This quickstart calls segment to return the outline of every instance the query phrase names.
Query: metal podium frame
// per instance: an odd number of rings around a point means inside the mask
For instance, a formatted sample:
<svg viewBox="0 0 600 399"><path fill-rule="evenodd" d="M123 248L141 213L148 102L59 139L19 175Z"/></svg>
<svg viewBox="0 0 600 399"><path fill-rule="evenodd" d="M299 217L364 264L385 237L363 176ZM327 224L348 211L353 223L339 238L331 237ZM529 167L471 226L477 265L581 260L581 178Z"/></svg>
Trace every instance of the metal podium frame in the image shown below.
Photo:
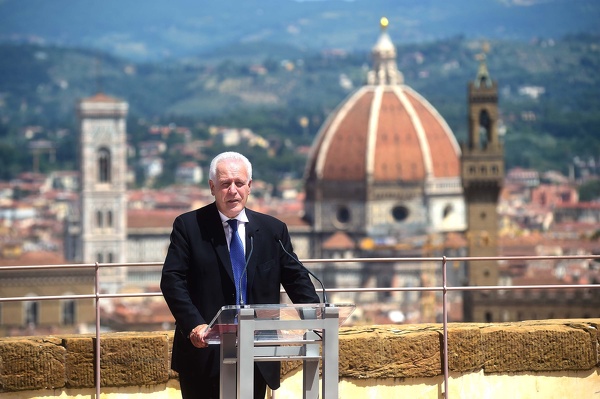
<svg viewBox="0 0 600 399"><path fill-rule="evenodd" d="M356 307L352 304L322 304L280 304L268 305L224 306L209 325L208 340L209 344L221 344L220 353L221 366L220 379L220 399L253 399L254 362L269 361L303 361L303 399L319 399L319 361L322 361L322 376L321 391L323 399L338 399L339 326L345 322Z"/></svg>

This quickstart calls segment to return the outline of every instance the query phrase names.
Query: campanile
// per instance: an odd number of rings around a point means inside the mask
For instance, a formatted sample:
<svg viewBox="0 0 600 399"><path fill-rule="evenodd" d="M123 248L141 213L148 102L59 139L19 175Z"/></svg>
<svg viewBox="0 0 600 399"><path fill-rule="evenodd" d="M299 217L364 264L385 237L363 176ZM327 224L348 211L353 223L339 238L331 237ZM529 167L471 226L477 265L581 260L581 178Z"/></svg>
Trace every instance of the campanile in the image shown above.
<svg viewBox="0 0 600 399"><path fill-rule="evenodd" d="M505 173L503 144L499 141L498 126L499 113L498 108L498 83L490 78L484 52L480 56L480 65L476 79L468 84L468 142L462 146L461 169L462 182L466 204L468 257L493 257L498 255L498 219L497 210L499 194L502 187ZM489 286L498 284L498 266L496 261L471 261L467 266L467 278L469 286ZM466 291L464 297L464 321L488 322L499 321L499 316L477 306L477 297L486 293Z"/></svg>
<svg viewBox="0 0 600 399"><path fill-rule="evenodd" d="M126 262L126 254L126 176L127 172L126 153L126 117L128 110L128 103L101 93L78 102L77 109L80 125L79 159L81 175L80 198L80 224L79 245L81 261L88 263L98 262L103 263ZM113 283L118 284L120 275L125 273L124 268L116 268L107 273L114 274Z"/></svg>

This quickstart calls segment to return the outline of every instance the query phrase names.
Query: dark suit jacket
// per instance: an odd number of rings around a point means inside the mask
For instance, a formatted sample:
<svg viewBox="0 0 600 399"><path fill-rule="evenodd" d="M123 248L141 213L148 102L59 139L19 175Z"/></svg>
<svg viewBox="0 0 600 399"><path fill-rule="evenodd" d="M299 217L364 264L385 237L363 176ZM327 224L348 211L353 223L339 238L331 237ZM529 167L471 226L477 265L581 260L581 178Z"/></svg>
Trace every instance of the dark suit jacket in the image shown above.
<svg viewBox="0 0 600 399"><path fill-rule="evenodd" d="M214 345L201 349L195 348L187 337L195 326L210 323L222 306L236 304L236 292L225 233L214 201L207 206L178 216L174 222L167 254L162 271L161 288L165 299L176 321L172 357L172 368L180 373L187 373L216 376L220 370L219 347ZM318 303L319 299L307 271L291 259L281 248L277 240L281 240L288 251L293 252L287 227L284 223L273 217L246 209L246 214L249 221L246 225L246 253L250 251L251 244L249 237L253 237L253 251L247 267L247 304L275 304L280 302L280 283L294 303ZM258 362L258 366L269 386L274 389L280 387L279 362Z"/></svg>

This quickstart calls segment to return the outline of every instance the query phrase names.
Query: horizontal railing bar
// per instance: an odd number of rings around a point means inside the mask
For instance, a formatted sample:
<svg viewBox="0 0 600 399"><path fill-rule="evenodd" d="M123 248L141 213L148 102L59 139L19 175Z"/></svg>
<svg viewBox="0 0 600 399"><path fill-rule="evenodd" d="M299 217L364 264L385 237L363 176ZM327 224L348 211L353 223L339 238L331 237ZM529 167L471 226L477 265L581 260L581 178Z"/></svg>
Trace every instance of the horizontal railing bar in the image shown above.
<svg viewBox="0 0 600 399"><path fill-rule="evenodd" d="M326 289L326 293L343 293L352 292L357 293L380 292L417 292L422 291L426 292L439 291L480 291L487 290L491 291L508 290L506 291L537 289L535 290L554 289L600 289L600 284L586 284L572 285L532 285L510 286L448 286L444 287L440 286L420 287L382 287L360 288L336 288ZM146 292L144 293L100 294L61 295L59 296L37 296L15 297L0 298L0 302L35 301L77 299L94 299L144 297L151 297L162 296L162 292ZM285 294L285 290L281 290L280 293Z"/></svg>
<svg viewBox="0 0 600 399"><path fill-rule="evenodd" d="M26 302L35 301L54 300L77 299L95 299L97 295L91 294L81 294L79 295L67 295L45 296L36 296L18 297L14 297L0 298L0 302L13 302L22 301Z"/></svg>
<svg viewBox="0 0 600 399"><path fill-rule="evenodd" d="M438 257L408 257L366 258L312 259L301 259L302 263L356 263L395 262L440 262L444 261L448 262L459 261L487 261L494 260L498 261L523 260L562 260L585 259L595 259L600 260L600 255L569 255L553 256L550 255L546 256L516 256L494 257L446 257L442 256Z"/></svg>
<svg viewBox="0 0 600 399"><path fill-rule="evenodd" d="M20 271L24 270L57 269L72 269L76 268L81 269L88 268L92 269L95 268L95 264L63 264L61 265L26 265L4 266L0 266L0 271L16 271L14 270Z"/></svg>
<svg viewBox="0 0 600 399"><path fill-rule="evenodd" d="M301 263L389 263L393 262L400 263L415 262L420 263L433 262L480 261L499 261L522 260L600 260L600 255L563 255L559 256L517 256L495 257L398 257L376 258L345 258L333 259L329 258L317 259L301 259ZM0 271L52 269L75 268L95 268L96 266L101 268L126 267L162 267L163 262L139 262L137 263L103 263L71 264L49 265L20 265L0 266Z"/></svg>
<svg viewBox="0 0 600 399"><path fill-rule="evenodd" d="M71 264L49 265L22 265L0 266L0 271L27 270L50 269L55 269L86 268L95 269L97 266L101 268L126 267L142 267L146 266L157 267L162 267L163 263L161 262L144 262L140 263L102 263L94 264L96 263L86 264Z"/></svg>
<svg viewBox="0 0 600 399"><path fill-rule="evenodd" d="M485 290L508 290L531 289L583 289L587 288L596 289L600 289L600 284L582 284L580 285L533 285L511 286L448 286L444 287L440 286L420 287L382 287L360 288L338 288L326 289L327 293L334 292L359 292L404 291L443 291L444 289L448 291L462 291ZM282 290L283 293L286 292Z"/></svg>
<svg viewBox="0 0 600 399"><path fill-rule="evenodd" d="M109 298L119 298L142 297L147 297L162 296L162 292L148 292L144 293L134 293L112 294L82 294L72 295L50 296L36 296L16 297L0 298L0 302L31 301L56 300L71 299L93 299L100 298L98 299Z"/></svg>

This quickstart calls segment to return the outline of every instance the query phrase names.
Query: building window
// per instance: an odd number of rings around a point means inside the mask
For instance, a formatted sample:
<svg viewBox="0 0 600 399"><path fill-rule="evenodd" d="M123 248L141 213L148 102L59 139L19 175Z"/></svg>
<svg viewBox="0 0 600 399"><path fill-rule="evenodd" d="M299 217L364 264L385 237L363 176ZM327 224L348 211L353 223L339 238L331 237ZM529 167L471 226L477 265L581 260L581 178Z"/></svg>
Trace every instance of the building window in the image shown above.
<svg viewBox="0 0 600 399"><path fill-rule="evenodd" d="M76 320L76 304L74 300L70 299L71 300L64 300L62 303L62 324L69 326L74 325Z"/></svg>
<svg viewBox="0 0 600 399"><path fill-rule="evenodd" d="M98 252L96 256L96 259L98 263L103 263L104 260L103 255L101 252Z"/></svg>
<svg viewBox="0 0 600 399"><path fill-rule="evenodd" d="M392 210L392 215L395 221L401 221L405 220L408 217L409 213L409 209L404 206L395 206Z"/></svg>
<svg viewBox="0 0 600 399"><path fill-rule="evenodd" d="M103 222L103 215L102 211L97 211L96 214L96 224L98 228L102 228L104 223Z"/></svg>
<svg viewBox="0 0 600 399"><path fill-rule="evenodd" d="M444 207L442 217L443 221L444 220L451 216L454 210L453 206L452 204L448 204Z"/></svg>
<svg viewBox="0 0 600 399"><path fill-rule="evenodd" d="M110 263L113 263L114 261L114 256L112 252L109 252L107 258L108 256L108 261L106 262Z"/></svg>
<svg viewBox="0 0 600 399"><path fill-rule="evenodd" d="M521 321L523 320L523 316L521 311L519 311L518 310L517 315L516 321Z"/></svg>
<svg viewBox="0 0 600 399"><path fill-rule="evenodd" d="M491 135L491 119L488 111L484 109L480 112L479 116L480 132L480 142L479 144L481 149L485 149L488 145L491 140L490 133Z"/></svg>
<svg viewBox="0 0 600 399"><path fill-rule="evenodd" d="M111 181L111 158L110 151L105 148L100 148L97 155L98 167L98 181L102 183L107 183Z"/></svg>
<svg viewBox="0 0 600 399"><path fill-rule="evenodd" d="M351 215L349 209L345 206L340 206L337 211L336 217L339 222L342 223L348 223L350 220Z"/></svg>
<svg viewBox="0 0 600 399"><path fill-rule="evenodd" d="M111 210L107 211L107 227L111 228L112 226L113 228L113 214Z"/></svg>
<svg viewBox="0 0 600 399"><path fill-rule="evenodd" d="M38 324L39 320L39 303L34 301L24 302L25 321L25 325L30 326L34 326Z"/></svg>
<svg viewBox="0 0 600 399"><path fill-rule="evenodd" d="M493 317L491 312L487 312L486 311L485 316L486 323L491 323L493 321Z"/></svg>

